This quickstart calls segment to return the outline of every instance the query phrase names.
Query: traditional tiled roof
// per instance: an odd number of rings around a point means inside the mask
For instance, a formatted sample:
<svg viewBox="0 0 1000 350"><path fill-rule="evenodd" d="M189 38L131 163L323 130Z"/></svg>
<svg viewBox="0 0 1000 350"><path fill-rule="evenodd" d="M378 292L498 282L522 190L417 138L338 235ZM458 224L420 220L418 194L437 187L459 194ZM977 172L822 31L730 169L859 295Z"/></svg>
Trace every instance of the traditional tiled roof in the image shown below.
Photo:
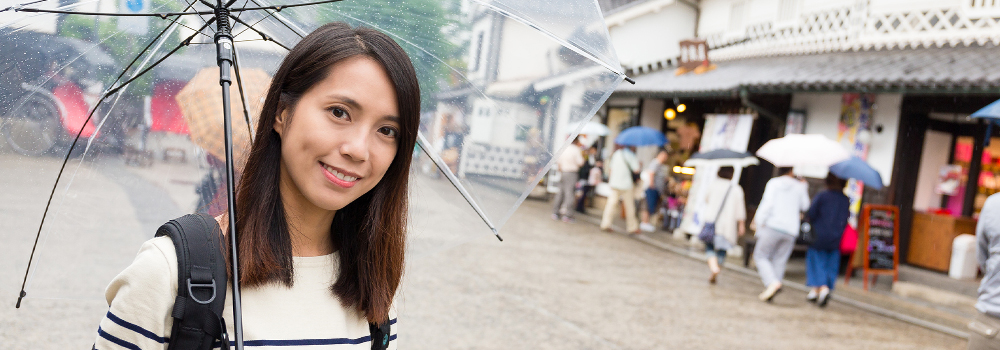
<svg viewBox="0 0 1000 350"><path fill-rule="evenodd" d="M987 46L846 52L794 56L762 57L716 63L718 68L699 75L692 73L676 76L672 68L634 77L636 85L622 84L615 93L621 95L669 96L698 95L733 95L743 89L753 92L842 91L895 92L977 92L1000 93L1000 47Z"/></svg>

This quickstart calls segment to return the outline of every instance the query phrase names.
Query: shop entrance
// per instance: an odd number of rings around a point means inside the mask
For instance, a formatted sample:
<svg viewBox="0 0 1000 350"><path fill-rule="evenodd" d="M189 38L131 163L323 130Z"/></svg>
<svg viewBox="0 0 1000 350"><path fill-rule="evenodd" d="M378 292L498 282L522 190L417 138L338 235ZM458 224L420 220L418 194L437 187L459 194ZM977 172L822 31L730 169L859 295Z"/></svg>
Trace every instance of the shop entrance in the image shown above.
<svg viewBox="0 0 1000 350"><path fill-rule="evenodd" d="M1000 189L1000 130L993 130L987 146L987 130L984 121L969 119L970 114L1000 97L995 95L906 95L903 100L900 132L897 141L896 167L893 172L890 196L900 208L900 258L909 264L946 273L950 262L952 240L960 234L975 234L976 219L986 198Z"/></svg>

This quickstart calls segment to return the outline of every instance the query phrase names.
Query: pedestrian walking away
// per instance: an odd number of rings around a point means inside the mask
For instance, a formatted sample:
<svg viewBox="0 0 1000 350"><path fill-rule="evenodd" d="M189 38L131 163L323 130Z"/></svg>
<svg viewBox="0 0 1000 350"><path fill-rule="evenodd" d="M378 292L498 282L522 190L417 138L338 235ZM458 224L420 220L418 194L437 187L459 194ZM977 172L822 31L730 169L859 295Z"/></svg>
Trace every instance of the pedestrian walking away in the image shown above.
<svg viewBox="0 0 1000 350"><path fill-rule="evenodd" d="M419 122L420 100L416 74L405 52L391 38L379 31L338 22L321 26L298 43L281 63L268 90L257 125L256 136L237 187L237 238L240 255L237 278L245 288L242 292L242 330L247 343L342 344L351 349L372 349L377 328L382 331L376 347L394 349L396 333L394 301L403 271L409 170ZM198 256L176 248L168 235L145 241L134 261L110 283L105 294L110 308L98 329L95 349L144 349L191 348L178 341L192 337L186 322L197 304L189 303L174 307L187 297L201 303L194 295L209 290L213 299L226 285L192 283L205 273L196 266L181 270L177 264ZM211 349L213 342L227 341L236 323L231 319L234 295L226 295L221 320L204 327L196 343ZM228 232L229 219L224 215L206 221L220 232ZM178 273L190 273L185 293L178 294Z"/></svg>
<svg viewBox="0 0 1000 350"><path fill-rule="evenodd" d="M778 176L768 181L752 223L756 233L757 242L752 255L759 275L766 289L758 296L761 300L770 302L777 293L781 291L786 265L794 247L795 239L799 233L802 213L809 208L809 201L806 183L794 177L792 167L778 168Z"/></svg>
<svg viewBox="0 0 1000 350"><path fill-rule="evenodd" d="M733 184L734 168L730 167L722 167L718 172L718 178L710 184L706 206L707 210L705 220L715 224L715 234L712 242L705 242L707 262L711 272L709 282L714 284L729 250L736 245L738 238L745 234L746 211L744 190L737 184Z"/></svg>
<svg viewBox="0 0 1000 350"><path fill-rule="evenodd" d="M568 222L572 220L572 213L573 207L576 202L575 193L575 189L579 176L579 171L585 160L582 153L581 145L578 138L574 138L559 157L557 161L557 168L560 174L559 187L559 191L556 195L554 201L552 218L557 220L561 217L564 222Z"/></svg>
<svg viewBox="0 0 1000 350"><path fill-rule="evenodd" d="M592 197L595 189L597 185L603 182L603 161L597 160L594 165L594 166L589 169L585 184L583 186L582 196L578 202L577 209L578 212L585 213L585 208L589 197Z"/></svg>
<svg viewBox="0 0 1000 350"><path fill-rule="evenodd" d="M590 196L593 194L594 187L603 179L599 178L595 181L591 181L593 168L601 166L597 164L601 162L598 158L598 150L596 144L588 148L585 156L586 160L584 164L580 169L579 174L579 178L583 180L581 188L581 197L577 200L575 210L580 213L586 213L585 208ZM597 176L601 177L600 168Z"/></svg>
<svg viewBox="0 0 1000 350"><path fill-rule="evenodd" d="M1000 349L1000 337L997 336L1000 331L1000 194L994 194L987 198L982 208L976 230L977 250L977 258L979 267L984 274L978 292L978 299L975 306L979 314L969 323L970 335L968 346L968 350L991 350Z"/></svg>
<svg viewBox="0 0 1000 350"><path fill-rule="evenodd" d="M843 193L846 181L837 177L833 173L829 173L825 181L827 189L816 196L810 206L806 216L810 224L815 237L806 254L806 284L811 288L807 296L807 300L815 302L821 307L825 307L834 288L839 268L841 240L850 216L850 199Z"/></svg>
<svg viewBox="0 0 1000 350"><path fill-rule="evenodd" d="M639 229L635 211L635 203L634 190L636 185L634 169L639 169L639 163L631 147L616 145L617 149L612 155L608 163L608 183L611 189L602 217L600 228L606 231L610 230L614 215L617 214L618 202L621 201L625 210L626 229L628 233L638 233Z"/></svg>
<svg viewBox="0 0 1000 350"><path fill-rule="evenodd" d="M664 164L669 156L667 150L661 149L643 172L643 180L645 184L645 190L646 210L641 213L641 217L640 230L647 232L651 232L655 231L655 227L650 223L651 219L658 211L660 203L661 195L664 191L666 183L666 172Z"/></svg>

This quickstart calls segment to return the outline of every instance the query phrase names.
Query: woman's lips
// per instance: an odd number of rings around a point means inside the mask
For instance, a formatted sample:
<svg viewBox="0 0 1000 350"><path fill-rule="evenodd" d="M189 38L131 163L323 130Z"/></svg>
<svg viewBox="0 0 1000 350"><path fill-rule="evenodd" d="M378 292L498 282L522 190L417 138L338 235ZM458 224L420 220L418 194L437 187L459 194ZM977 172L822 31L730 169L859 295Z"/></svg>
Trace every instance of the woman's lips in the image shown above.
<svg viewBox="0 0 1000 350"><path fill-rule="evenodd" d="M361 177L356 177L348 175L344 172L339 171L335 168L320 162L320 164L324 174L329 181L341 187L346 188L350 188L357 184ZM339 177L345 177L343 179Z"/></svg>

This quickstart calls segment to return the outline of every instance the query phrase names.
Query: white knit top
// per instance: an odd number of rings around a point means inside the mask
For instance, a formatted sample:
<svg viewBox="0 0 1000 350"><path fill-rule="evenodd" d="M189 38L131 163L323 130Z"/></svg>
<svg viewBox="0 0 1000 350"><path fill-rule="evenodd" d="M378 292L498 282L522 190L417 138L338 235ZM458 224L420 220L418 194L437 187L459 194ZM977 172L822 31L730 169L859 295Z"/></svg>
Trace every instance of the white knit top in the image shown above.
<svg viewBox="0 0 1000 350"><path fill-rule="evenodd" d="M243 315L244 346L249 349L371 349L370 332L367 321L358 310L344 308L329 288L336 280L338 269L337 254L313 257L293 257L294 282L291 288L277 282L261 287L241 288ZM144 243L134 261L110 283L105 293L110 309L100 324L94 349L167 349L173 321L171 312L177 292L177 261L174 246L169 237L156 237ZM230 339L234 339L232 316L232 289L227 289L224 317ZM394 309L389 314L391 325L389 349L396 349L396 313Z"/></svg>

